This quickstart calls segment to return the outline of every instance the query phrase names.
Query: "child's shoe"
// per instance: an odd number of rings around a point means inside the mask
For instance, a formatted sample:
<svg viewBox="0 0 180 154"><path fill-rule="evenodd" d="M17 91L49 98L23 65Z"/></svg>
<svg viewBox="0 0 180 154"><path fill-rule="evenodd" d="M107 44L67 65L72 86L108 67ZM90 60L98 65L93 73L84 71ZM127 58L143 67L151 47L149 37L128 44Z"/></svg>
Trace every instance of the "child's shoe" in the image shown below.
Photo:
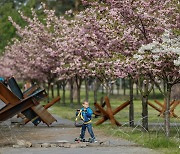
<svg viewBox="0 0 180 154"><path fill-rule="evenodd" d="M83 138L84 139L80 138L81 143L82 142L83 142L87 141Z"/></svg>
<svg viewBox="0 0 180 154"><path fill-rule="evenodd" d="M74 141L80 141L80 138L75 138Z"/></svg>
<svg viewBox="0 0 180 154"><path fill-rule="evenodd" d="M94 138L89 138L89 142L92 143L97 143L97 140Z"/></svg>

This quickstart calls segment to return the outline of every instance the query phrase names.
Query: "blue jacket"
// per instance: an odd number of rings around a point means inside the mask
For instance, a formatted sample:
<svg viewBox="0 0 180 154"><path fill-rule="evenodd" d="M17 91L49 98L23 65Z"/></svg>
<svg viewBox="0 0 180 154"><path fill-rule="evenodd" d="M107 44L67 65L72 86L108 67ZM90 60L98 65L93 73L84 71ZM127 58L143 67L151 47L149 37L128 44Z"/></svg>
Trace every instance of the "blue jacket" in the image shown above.
<svg viewBox="0 0 180 154"><path fill-rule="evenodd" d="M91 108L89 106L87 109L81 108L81 112L82 110L81 114L83 118L82 120L85 122L87 122L91 120L93 112ZM76 113L76 117L77 115L79 113Z"/></svg>
<svg viewBox="0 0 180 154"><path fill-rule="evenodd" d="M0 77L0 82L4 82L4 78L2 77Z"/></svg>

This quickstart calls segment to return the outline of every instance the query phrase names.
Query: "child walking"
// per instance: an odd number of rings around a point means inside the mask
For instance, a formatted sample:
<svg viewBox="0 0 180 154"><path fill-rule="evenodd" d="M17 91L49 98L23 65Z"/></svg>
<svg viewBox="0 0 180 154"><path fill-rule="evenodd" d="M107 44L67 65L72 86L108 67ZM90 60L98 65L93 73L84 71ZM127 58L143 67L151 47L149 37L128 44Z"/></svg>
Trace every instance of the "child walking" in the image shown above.
<svg viewBox="0 0 180 154"><path fill-rule="evenodd" d="M92 129L91 119L92 117L93 112L91 108L89 107L89 103L86 101L84 101L82 105L83 105L83 109L82 107L79 112L80 112L81 120L82 118L83 122L80 135L80 141L85 141L85 137L84 139L86 130L87 127L89 133L91 137L89 140L89 142L94 143L92 142L97 142L95 138L94 133ZM78 115L78 112L75 114Z"/></svg>

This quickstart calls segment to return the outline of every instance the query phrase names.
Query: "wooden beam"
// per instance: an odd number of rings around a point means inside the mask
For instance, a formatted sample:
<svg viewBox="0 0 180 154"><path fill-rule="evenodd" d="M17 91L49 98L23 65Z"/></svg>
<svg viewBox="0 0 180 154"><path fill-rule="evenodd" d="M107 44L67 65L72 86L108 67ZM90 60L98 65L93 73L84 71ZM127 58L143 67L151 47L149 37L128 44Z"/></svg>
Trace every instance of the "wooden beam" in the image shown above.
<svg viewBox="0 0 180 154"><path fill-rule="evenodd" d="M125 108L130 104L130 101L126 101L126 102L122 104L113 111L113 113L114 115Z"/></svg>
<svg viewBox="0 0 180 154"><path fill-rule="evenodd" d="M106 112L98 103L94 103L95 106L102 114L104 116L95 123L97 125L101 124L107 120L109 119L110 121L110 117L114 119L114 120L110 122L114 125L115 123L117 126L121 126L121 125L114 117L114 115L118 113L118 112L122 110L130 104L130 101L127 101L118 107L113 111L112 110L108 97L105 97L105 101L107 108ZM113 114L113 118L112 116Z"/></svg>
<svg viewBox="0 0 180 154"><path fill-rule="evenodd" d="M156 110L161 113L161 109L160 109L153 104L149 102L148 101L148 105L149 105Z"/></svg>
<svg viewBox="0 0 180 154"><path fill-rule="evenodd" d="M112 125L115 125L116 123L116 122L114 118L114 117L110 103L109 99L106 95L105 100L105 101L107 108L106 112L108 113L109 117L110 120Z"/></svg>
<svg viewBox="0 0 180 154"><path fill-rule="evenodd" d="M164 108L164 105L159 102L160 101L155 100L153 101L161 107Z"/></svg>

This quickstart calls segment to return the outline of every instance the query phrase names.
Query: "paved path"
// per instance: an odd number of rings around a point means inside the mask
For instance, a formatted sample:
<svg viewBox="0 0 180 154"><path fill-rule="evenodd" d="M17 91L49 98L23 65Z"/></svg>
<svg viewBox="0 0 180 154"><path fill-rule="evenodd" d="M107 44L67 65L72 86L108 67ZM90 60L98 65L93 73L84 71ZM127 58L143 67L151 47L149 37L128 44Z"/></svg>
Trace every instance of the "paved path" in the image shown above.
<svg viewBox="0 0 180 154"><path fill-rule="evenodd" d="M6 147L0 148L0 154L55 154L79 154L83 153L88 154L96 154L94 153L101 154L145 154L143 153L150 154L156 154L156 152L150 149L145 148L138 146L135 144L131 142L121 139L107 136L103 132L99 130L95 130L95 132L97 139L98 140L102 142L106 142L107 146L109 143L109 146L105 147L97 147L73 148L66 148L62 147L52 148L16 148ZM47 143L56 142L60 141L65 140L69 142L73 142L74 138L78 137L79 135L80 129L75 127L73 122L65 119L62 119L58 117L55 118L59 120L50 127L45 126L47 125L41 124L39 126L35 127L30 123L22 127L13 126L9 126L10 122L12 119L1 124L0 127L7 126L7 129L8 127L10 133L3 136L3 129L0 129L0 138L2 138L6 136L7 139L10 138L12 139L10 140L21 139L32 142L33 143ZM87 134L86 138L90 137Z"/></svg>

